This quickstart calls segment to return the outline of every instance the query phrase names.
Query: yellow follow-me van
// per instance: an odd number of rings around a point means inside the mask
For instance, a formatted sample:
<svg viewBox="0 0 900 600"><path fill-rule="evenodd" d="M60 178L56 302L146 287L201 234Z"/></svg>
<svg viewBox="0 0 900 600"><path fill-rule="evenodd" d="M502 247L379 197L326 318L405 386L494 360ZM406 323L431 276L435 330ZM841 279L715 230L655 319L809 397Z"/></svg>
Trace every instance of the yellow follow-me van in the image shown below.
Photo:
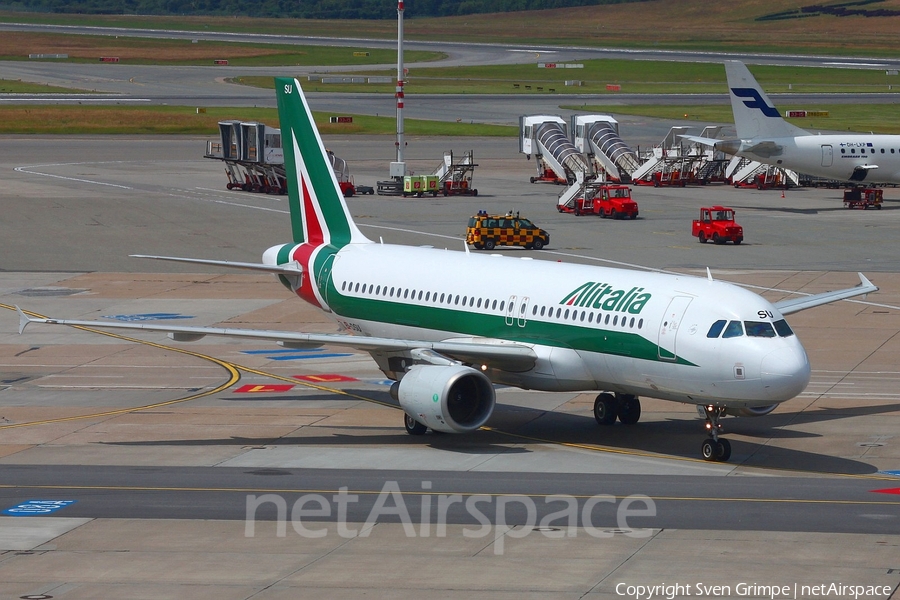
<svg viewBox="0 0 900 600"><path fill-rule="evenodd" d="M493 250L497 246L521 246L527 249L535 249L539 250L549 244L549 234L544 230L534 225L531 221L511 212L504 215L490 215L485 211L480 211L469 219L466 238L466 243L477 249Z"/></svg>

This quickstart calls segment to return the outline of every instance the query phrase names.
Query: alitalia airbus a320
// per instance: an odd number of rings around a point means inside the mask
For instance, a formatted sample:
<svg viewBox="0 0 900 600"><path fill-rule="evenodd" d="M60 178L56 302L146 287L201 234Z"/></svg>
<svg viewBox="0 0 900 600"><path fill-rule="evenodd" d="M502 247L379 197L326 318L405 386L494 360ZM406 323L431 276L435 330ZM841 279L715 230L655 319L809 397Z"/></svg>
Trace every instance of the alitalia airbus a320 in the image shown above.
<svg viewBox="0 0 900 600"><path fill-rule="evenodd" d="M371 242L355 225L334 176L306 100L296 79L276 78L276 90L287 171L293 242L268 248L260 264L171 257L147 257L272 272L299 297L326 312L348 335L29 318L20 310L20 331L31 322L168 332L175 341L190 341L213 335L273 340L287 346L342 345L368 351L385 375L395 381L390 391L404 409L406 430L414 436L433 431L456 433L474 432L489 420L495 405L494 383L547 391L598 391L593 414L601 425L637 423L641 412L640 395L696 405L706 411L708 436L700 450L706 460L727 461L732 451L719 422L724 415L762 416L801 392L810 380L810 366L806 352L783 315L878 290L860 273L861 284L853 288L772 303L741 287L707 278L654 273Z"/></svg>

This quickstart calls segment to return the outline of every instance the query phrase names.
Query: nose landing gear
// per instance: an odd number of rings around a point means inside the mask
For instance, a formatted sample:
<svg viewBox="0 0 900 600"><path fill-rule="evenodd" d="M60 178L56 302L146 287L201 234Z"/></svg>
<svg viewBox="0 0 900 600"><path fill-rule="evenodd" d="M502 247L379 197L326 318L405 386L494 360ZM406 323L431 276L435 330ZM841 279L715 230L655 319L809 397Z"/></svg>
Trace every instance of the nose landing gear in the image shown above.
<svg viewBox="0 0 900 600"><path fill-rule="evenodd" d="M720 439L719 435L724 432L719 422L720 418L726 413L724 408L707 405L703 407L707 418L706 423L706 428L711 438L704 440L701 446L701 454L706 461L724 462L729 460L732 451L730 442L726 439Z"/></svg>

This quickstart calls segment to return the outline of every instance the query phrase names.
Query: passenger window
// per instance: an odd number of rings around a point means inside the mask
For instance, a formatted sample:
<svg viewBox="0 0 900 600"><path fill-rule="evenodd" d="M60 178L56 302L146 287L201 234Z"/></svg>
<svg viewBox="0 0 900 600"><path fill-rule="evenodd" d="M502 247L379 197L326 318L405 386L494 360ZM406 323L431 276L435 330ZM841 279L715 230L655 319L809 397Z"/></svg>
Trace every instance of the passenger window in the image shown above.
<svg viewBox="0 0 900 600"><path fill-rule="evenodd" d="M546 307L542 306L540 312L540 316L545 316L545 311Z"/></svg>
<svg viewBox="0 0 900 600"><path fill-rule="evenodd" d="M618 322L618 315L615 315L613 319L613 326L617 326Z"/></svg>
<svg viewBox="0 0 900 600"><path fill-rule="evenodd" d="M564 313L564 319L568 319L570 311L568 310L570 309L566 309Z"/></svg>
<svg viewBox="0 0 900 600"><path fill-rule="evenodd" d="M643 323L643 319L640 319L638 323L638 329L642 329Z"/></svg>
<svg viewBox="0 0 900 600"><path fill-rule="evenodd" d="M347 281L343 282L341 290L344 291L346 289L346 285Z"/></svg>
<svg viewBox="0 0 900 600"><path fill-rule="evenodd" d="M634 328L635 320L635 319L633 316L630 320L629 328Z"/></svg>
<svg viewBox="0 0 900 600"><path fill-rule="evenodd" d="M588 321L589 323L593 323L593 318L594 316L592 312L588 314Z"/></svg>
<svg viewBox="0 0 900 600"><path fill-rule="evenodd" d="M743 335L743 329L742 325L740 321L730 321L727 326L722 337L725 338L739 337Z"/></svg>
<svg viewBox="0 0 900 600"><path fill-rule="evenodd" d="M361 284L357 283L356 283L354 292L359 292L359 285Z"/></svg>
<svg viewBox="0 0 900 600"><path fill-rule="evenodd" d="M784 337L789 337L795 334L790 327L784 319L781 319L773 324L775 329L779 336Z"/></svg>
<svg viewBox="0 0 900 600"><path fill-rule="evenodd" d="M605 317L604 324L606 324L608 325L610 320L610 316L608 313Z"/></svg>
<svg viewBox="0 0 900 600"><path fill-rule="evenodd" d="M726 324L726 320L719 320L713 323L708 332L707 335L708 338L718 338L724 328Z"/></svg>
<svg viewBox="0 0 900 600"><path fill-rule="evenodd" d="M495 300L493 300L492 305L492 310L496 310L497 306L497 301Z"/></svg>
<svg viewBox="0 0 900 600"><path fill-rule="evenodd" d="M499 311L503 312L505 308L505 301L501 301L500 304Z"/></svg>

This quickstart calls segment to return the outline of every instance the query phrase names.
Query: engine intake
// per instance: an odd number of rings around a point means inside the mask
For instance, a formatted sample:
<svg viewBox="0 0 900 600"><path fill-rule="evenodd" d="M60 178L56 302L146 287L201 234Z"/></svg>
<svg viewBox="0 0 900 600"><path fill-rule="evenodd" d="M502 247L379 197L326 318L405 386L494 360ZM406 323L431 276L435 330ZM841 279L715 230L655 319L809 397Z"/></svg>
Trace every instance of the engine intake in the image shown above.
<svg viewBox="0 0 900 600"><path fill-rule="evenodd" d="M417 365L410 368L397 385L392 387L392 393L406 413L433 430L448 433L464 433L478 429L486 422L493 412L496 397L492 383L484 373L473 368L459 365L449 366Z"/></svg>

